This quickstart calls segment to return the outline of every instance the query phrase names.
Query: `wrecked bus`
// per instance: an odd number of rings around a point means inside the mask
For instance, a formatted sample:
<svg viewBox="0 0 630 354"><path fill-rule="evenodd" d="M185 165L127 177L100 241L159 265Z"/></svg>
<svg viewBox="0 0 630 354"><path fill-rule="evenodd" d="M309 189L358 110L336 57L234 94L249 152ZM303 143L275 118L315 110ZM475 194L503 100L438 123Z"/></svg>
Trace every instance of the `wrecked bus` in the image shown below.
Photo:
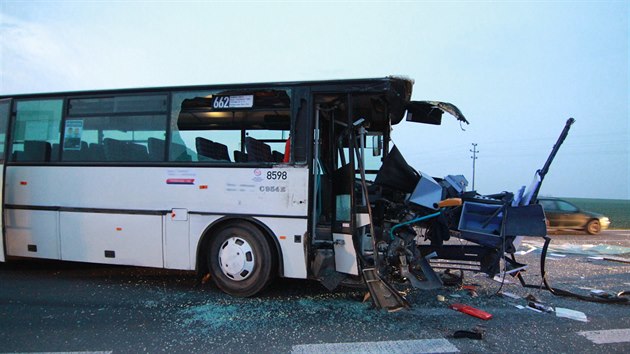
<svg viewBox="0 0 630 354"><path fill-rule="evenodd" d="M404 120L421 124L440 124L444 112L468 124L458 107L445 102L411 101L413 81L402 77L368 79L132 89L0 96L0 136L4 192L2 199L4 234L0 243L0 259L22 257L190 270L211 278L219 289L236 296L252 296L263 290L275 276L318 280L331 290L341 285L366 285L377 307L393 310L409 305L400 293L401 287L432 288L442 285L435 271L441 260L447 261L446 267L498 274L501 262L513 268L520 265L506 255L513 253L517 236L544 236L546 232L543 210L536 202L537 185L527 191L482 196L466 189L464 176L433 177L409 166L390 138L392 127ZM454 247L443 243L453 236L470 241L471 245Z"/></svg>

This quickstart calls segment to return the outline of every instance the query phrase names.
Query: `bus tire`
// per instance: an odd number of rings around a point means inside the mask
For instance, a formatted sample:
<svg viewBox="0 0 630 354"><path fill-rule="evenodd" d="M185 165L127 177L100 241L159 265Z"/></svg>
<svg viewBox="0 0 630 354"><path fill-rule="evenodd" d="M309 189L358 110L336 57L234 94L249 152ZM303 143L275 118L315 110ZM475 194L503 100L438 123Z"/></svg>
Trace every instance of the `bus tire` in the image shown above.
<svg viewBox="0 0 630 354"><path fill-rule="evenodd" d="M207 257L208 266L213 280L217 287L226 293L239 297L250 297L262 291L271 280L274 273L275 256L269 243L260 229L247 222L238 222L226 225L221 228L212 236Z"/></svg>

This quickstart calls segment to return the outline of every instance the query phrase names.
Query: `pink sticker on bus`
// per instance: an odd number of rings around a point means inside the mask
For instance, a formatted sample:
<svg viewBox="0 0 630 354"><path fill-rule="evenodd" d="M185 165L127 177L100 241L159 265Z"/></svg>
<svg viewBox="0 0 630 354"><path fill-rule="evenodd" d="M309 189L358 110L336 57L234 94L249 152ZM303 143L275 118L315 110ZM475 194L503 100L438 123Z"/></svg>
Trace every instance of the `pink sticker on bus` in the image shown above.
<svg viewBox="0 0 630 354"><path fill-rule="evenodd" d="M185 178L170 178L166 180L167 185L168 184L176 184L193 185L195 181L195 179Z"/></svg>

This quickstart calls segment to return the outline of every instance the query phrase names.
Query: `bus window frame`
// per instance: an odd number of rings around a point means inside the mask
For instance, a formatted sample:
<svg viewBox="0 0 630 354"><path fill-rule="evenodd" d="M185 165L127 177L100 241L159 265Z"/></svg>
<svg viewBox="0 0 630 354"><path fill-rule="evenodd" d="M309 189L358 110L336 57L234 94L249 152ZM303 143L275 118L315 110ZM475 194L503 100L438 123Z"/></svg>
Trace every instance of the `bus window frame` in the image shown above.
<svg viewBox="0 0 630 354"><path fill-rule="evenodd" d="M62 140L62 130L64 119L64 110L66 103L66 96L55 95L54 96L11 98L12 101L9 120L9 131L7 134L7 142L5 148L5 165L18 165L31 166L48 165L56 162L50 161L13 161L12 157L14 153L14 129L16 125L18 110L17 112L18 103L21 102L44 101L49 101L60 100L62 101L60 125L58 129L60 133L59 136L59 144ZM50 159L52 161L52 154Z"/></svg>
<svg viewBox="0 0 630 354"><path fill-rule="evenodd" d="M57 161L53 163L65 166L71 165L86 166L100 166L104 165L109 166L134 166L145 167L168 162L165 158L168 152L165 148L163 161L64 161L62 144L65 140L65 132L66 120L74 118L121 117L142 116L155 116L164 115L166 127L164 131L166 135L165 142L169 136L169 112L171 101L171 90L148 91L138 90L133 92L100 94L70 95L64 96L64 102L60 130L61 132L59 154ZM164 96L165 103L163 111L147 111L125 112L92 113L88 114L70 114L70 101L76 99L93 99L115 97L133 97L135 96Z"/></svg>
<svg viewBox="0 0 630 354"><path fill-rule="evenodd" d="M170 106L168 114L169 120L167 136L167 158L166 163L178 166L189 166L194 167L198 166L221 167L270 167L279 164L294 164L293 139L295 128L296 115L295 94L296 88L289 86L259 86L255 85L232 88L228 86L224 87L198 88L171 90ZM282 109L289 113L289 137L291 140L290 160L288 163L278 162L262 162L258 161L246 162L215 162L193 161L171 161L170 150L170 144L172 144L173 128L176 123L177 118L173 116L173 96L188 93L205 93L213 95L222 96L227 91L229 96L252 94L269 90L276 91L284 91L289 100L289 107ZM274 111L274 108L260 108L252 107L250 108L230 108L216 110L216 112ZM242 127L238 130L241 132L241 144L243 150L248 131L260 130L275 131L267 129L251 129L247 127ZM281 139L262 139L263 142L267 140L278 143ZM288 130L276 130L279 132ZM182 112L180 107L178 112ZM195 131L186 129L185 131ZM302 162L304 165L307 161Z"/></svg>

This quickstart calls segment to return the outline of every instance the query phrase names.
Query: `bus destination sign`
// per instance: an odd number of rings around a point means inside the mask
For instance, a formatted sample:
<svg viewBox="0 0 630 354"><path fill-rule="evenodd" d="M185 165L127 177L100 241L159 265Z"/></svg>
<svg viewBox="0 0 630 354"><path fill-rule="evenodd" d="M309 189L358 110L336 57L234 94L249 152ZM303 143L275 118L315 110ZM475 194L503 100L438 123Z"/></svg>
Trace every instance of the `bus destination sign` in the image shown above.
<svg viewBox="0 0 630 354"><path fill-rule="evenodd" d="M252 108L254 103L254 95L235 95L233 96L217 96L213 97L212 104L213 109L243 108Z"/></svg>

